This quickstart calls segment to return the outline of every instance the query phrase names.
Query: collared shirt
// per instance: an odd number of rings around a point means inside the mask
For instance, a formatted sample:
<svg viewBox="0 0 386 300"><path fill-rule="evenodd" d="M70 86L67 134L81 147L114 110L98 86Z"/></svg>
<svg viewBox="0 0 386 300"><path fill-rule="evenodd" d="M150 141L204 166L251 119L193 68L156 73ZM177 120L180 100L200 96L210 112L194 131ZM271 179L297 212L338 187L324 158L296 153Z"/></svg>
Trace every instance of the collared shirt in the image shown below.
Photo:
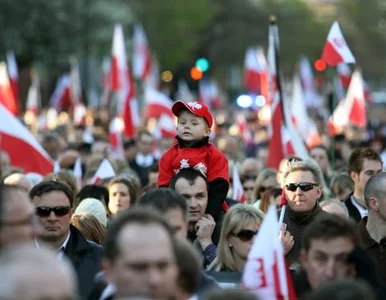
<svg viewBox="0 0 386 300"><path fill-rule="evenodd" d="M357 209L361 217L362 218L368 215L368 210L359 204L358 203L355 199L353 195L351 197L351 201L352 203Z"/></svg>
<svg viewBox="0 0 386 300"><path fill-rule="evenodd" d="M61 246L57 251L57 256L56 254L57 260L61 260L63 258L64 252L65 249L69 241L71 234L70 232L69 232L67 237ZM37 249L40 249L40 246L36 238L35 239L35 244Z"/></svg>

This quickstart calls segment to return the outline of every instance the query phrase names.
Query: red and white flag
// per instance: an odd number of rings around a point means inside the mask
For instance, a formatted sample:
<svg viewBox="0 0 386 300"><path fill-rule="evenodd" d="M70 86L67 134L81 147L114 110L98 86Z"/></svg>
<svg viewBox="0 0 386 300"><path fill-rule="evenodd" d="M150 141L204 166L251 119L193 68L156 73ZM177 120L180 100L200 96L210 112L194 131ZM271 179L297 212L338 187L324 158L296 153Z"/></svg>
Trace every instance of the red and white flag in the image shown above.
<svg viewBox="0 0 386 300"><path fill-rule="evenodd" d="M13 166L22 168L26 173L31 172L35 172L45 176L53 170L53 162L47 153L27 128L23 126L21 122L14 116L2 105L0 105L0 148L9 154L11 162Z"/></svg>
<svg viewBox="0 0 386 300"><path fill-rule="evenodd" d="M214 79L209 79L211 80L200 80L199 85L199 100L204 104L210 108L213 109L217 109L221 108L222 103L222 99L221 95L220 90L217 83Z"/></svg>
<svg viewBox="0 0 386 300"><path fill-rule="evenodd" d="M352 124L362 128L365 128L367 124L366 111L366 103L364 97L363 85L363 81L360 70L356 70L353 74L347 94L346 98L338 103L338 104L329 120L330 131L337 133L341 131L343 127L347 126L348 124Z"/></svg>
<svg viewBox="0 0 386 300"><path fill-rule="evenodd" d="M124 157L124 153L122 139L122 134L123 126L122 119L116 117L111 120L109 128L109 140L110 144L111 156L114 158L122 158Z"/></svg>
<svg viewBox="0 0 386 300"><path fill-rule="evenodd" d="M262 94L262 87L263 83L267 81L267 65L263 49L260 47L257 48L251 47L247 49L244 64L244 85L247 89L248 92L258 94Z"/></svg>
<svg viewBox="0 0 386 300"><path fill-rule="evenodd" d="M273 204L269 208L260 227L257 235L253 242L244 270L242 280L242 286L247 290L255 294L261 299L274 299L278 300L291 299L297 299L293 283L285 259L284 249L279 238L279 226L277 216L276 208Z"/></svg>
<svg viewBox="0 0 386 300"><path fill-rule="evenodd" d="M40 81L39 77L37 73L33 72L31 76L31 84L29 88L27 97L26 106L26 112L28 112L32 113L36 115L38 114L41 108L41 102L40 85Z"/></svg>
<svg viewBox="0 0 386 300"><path fill-rule="evenodd" d="M120 24L115 26L114 33L112 51L111 76L111 80L110 82L112 91L116 91L118 100L117 103L117 115L122 116L125 127L124 132L127 137L130 138L134 137L136 129L140 122L138 103L137 103L135 86L127 60L122 27Z"/></svg>
<svg viewBox="0 0 386 300"><path fill-rule="evenodd" d="M245 203L246 199L246 198L242 184L240 178L238 169L236 165L233 165L232 180L232 199L236 200L242 203Z"/></svg>
<svg viewBox="0 0 386 300"><path fill-rule="evenodd" d="M136 78L140 79L145 82L149 79L152 67L152 62L151 53L145 33L143 28L141 25L137 25L134 27L133 42L133 73Z"/></svg>
<svg viewBox="0 0 386 300"><path fill-rule="evenodd" d="M17 104L15 100L13 90L12 92L12 87L7 74L6 64L4 63L0 63L0 103L10 112L14 115L16 116L18 113L18 109Z"/></svg>
<svg viewBox="0 0 386 300"><path fill-rule="evenodd" d="M309 59L303 56L300 60L299 69L299 75L303 92L304 102L307 107L317 108L321 108L323 105L323 97L319 95L316 91L314 83L314 78L311 65Z"/></svg>
<svg viewBox="0 0 386 300"><path fill-rule="evenodd" d="M156 58L153 58L152 60L150 74L148 79L147 80L147 84L158 90L159 90L161 86L160 83L160 75L159 66L158 62Z"/></svg>
<svg viewBox="0 0 386 300"><path fill-rule="evenodd" d="M82 165L82 161L80 157L78 157L75 162L73 170L74 177L76 178L77 186L79 190L82 188L83 182L83 176Z"/></svg>
<svg viewBox="0 0 386 300"><path fill-rule="evenodd" d="M71 62L70 83L70 92L72 103L72 105L83 103L82 96L81 85L79 69L79 65L77 59L72 57Z"/></svg>
<svg viewBox="0 0 386 300"><path fill-rule="evenodd" d="M58 112L64 111L70 108L71 106L70 77L68 74L64 74L58 78L57 84L54 91L53 95L51 97L50 102L50 106L55 109Z"/></svg>
<svg viewBox="0 0 386 300"><path fill-rule="evenodd" d="M108 159L103 159L96 172L93 178L91 179L90 184L97 184L102 180L108 178L114 177L115 176L115 172L113 167Z"/></svg>
<svg viewBox="0 0 386 300"><path fill-rule="evenodd" d="M174 102L167 96L163 93L159 91L148 85L146 85L145 88L144 98L145 106L145 119L155 118L159 118L163 114L173 117L171 108Z"/></svg>
<svg viewBox="0 0 386 300"><path fill-rule="evenodd" d="M163 137L167 137L172 138L174 139L177 134L176 127L175 118L170 116L171 115L162 114L158 120L158 121L154 130L153 136L157 139L159 139Z"/></svg>
<svg viewBox="0 0 386 300"><path fill-rule="evenodd" d="M354 63L356 62L354 57L344 38L338 22L336 20L332 26L327 37L327 40L325 44L321 58L330 66L335 66L341 63Z"/></svg>
<svg viewBox="0 0 386 300"><path fill-rule="evenodd" d="M13 94L15 103L15 106L17 110L16 115L19 113L19 80L18 69L16 60L14 52L10 51L7 54L7 63L9 78L12 89Z"/></svg>

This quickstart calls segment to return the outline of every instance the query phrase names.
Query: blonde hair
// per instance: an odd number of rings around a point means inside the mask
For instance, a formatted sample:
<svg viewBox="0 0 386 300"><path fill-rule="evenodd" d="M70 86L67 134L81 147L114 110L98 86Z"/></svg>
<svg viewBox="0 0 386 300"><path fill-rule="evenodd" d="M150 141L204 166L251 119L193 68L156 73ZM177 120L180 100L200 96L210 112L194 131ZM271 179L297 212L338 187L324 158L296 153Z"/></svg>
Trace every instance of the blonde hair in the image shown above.
<svg viewBox="0 0 386 300"><path fill-rule="evenodd" d="M252 201L254 202L260 199L260 190L262 186L262 183L266 180L272 178L277 182L276 175L277 177L277 171L274 169L266 168L261 171L256 179L254 189L252 195Z"/></svg>
<svg viewBox="0 0 386 300"><path fill-rule="evenodd" d="M260 226L262 222L264 217L264 213L259 210L252 205L248 204L236 204L229 209L226 214L223 223L221 231L220 238L217 248L217 255L216 259L212 262L208 268L208 270L214 270L218 271L225 267L226 268L233 271L236 271L236 265L232 251L232 250L229 246L229 237L236 232L238 232L250 224L257 224Z"/></svg>
<svg viewBox="0 0 386 300"><path fill-rule="evenodd" d="M298 171L302 171L306 172L307 171L312 173L315 183L322 187L324 182L321 170L320 169L314 162L305 160L303 161L299 161L294 163L290 165L284 174L284 180L291 173Z"/></svg>

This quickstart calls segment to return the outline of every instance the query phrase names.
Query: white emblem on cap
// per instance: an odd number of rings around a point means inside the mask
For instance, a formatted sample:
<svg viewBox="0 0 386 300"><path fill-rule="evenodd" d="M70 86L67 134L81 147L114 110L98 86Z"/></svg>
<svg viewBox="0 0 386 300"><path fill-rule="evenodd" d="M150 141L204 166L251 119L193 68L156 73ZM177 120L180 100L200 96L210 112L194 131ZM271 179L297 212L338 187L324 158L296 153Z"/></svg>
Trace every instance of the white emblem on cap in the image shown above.
<svg viewBox="0 0 386 300"><path fill-rule="evenodd" d="M193 110L196 109L201 109L202 107L202 105L196 102L190 102L186 104L191 107Z"/></svg>

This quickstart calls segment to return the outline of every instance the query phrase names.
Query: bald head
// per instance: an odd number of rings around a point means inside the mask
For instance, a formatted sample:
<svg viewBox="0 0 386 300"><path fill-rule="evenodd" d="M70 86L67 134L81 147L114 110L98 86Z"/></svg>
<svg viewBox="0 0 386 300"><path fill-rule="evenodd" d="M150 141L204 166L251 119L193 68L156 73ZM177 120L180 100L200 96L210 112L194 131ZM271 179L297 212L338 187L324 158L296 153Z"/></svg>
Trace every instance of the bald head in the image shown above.
<svg viewBox="0 0 386 300"><path fill-rule="evenodd" d="M364 194L366 205L369 209L369 202L370 198L373 198L379 201L383 200L385 198L386 188L385 184L386 182L386 172L380 172L370 177L366 184Z"/></svg>
<svg viewBox="0 0 386 300"><path fill-rule="evenodd" d="M4 179L4 184L9 185L13 185L18 186L24 189L28 192L32 189L32 185L31 182L25 174L17 173L15 173L8 176Z"/></svg>
<svg viewBox="0 0 386 300"><path fill-rule="evenodd" d="M36 300L41 299L75 299L76 291L76 284L75 280L76 276L70 264L65 258L60 261L57 260L55 253L50 250L43 248L38 249L32 244L23 244L16 247L10 247L3 250L0 256L0 263L1 267L0 274L0 283L4 280L8 280L8 288L4 289L0 289L0 299L7 299L11 293L11 299L19 300L24 299Z"/></svg>

